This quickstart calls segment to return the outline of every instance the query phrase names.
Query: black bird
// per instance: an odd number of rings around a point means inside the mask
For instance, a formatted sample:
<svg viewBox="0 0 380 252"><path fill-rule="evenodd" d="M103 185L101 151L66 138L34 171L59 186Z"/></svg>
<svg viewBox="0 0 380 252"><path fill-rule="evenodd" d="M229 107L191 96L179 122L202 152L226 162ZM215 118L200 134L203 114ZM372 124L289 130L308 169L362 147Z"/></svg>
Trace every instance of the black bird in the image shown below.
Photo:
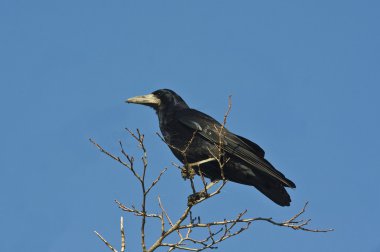
<svg viewBox="0 0 380 252"><path fill-rule="evenodd" d="M147 95L139 96L127 99L127 102L145 105L152 107L157 113L159 120L159 126L165 141L175 156L184 164L195 163L203 160L215 158L219 153L223 153L223 157L226 161L222 173L218 162L214 160L201 164L198 169L194 168L199 175L199 169L204 176L214 181L224 178L231 181L256 187L261 192L274 202L281 206L289 206L291 201L290 197L284 187L296 188L295 184L272 166L264 157L265 153L261 147L247 139L243 137L236 135L224 128L221 124L211 117L199 111L190 108L182 98L170 89L161 89Z"/></svg>

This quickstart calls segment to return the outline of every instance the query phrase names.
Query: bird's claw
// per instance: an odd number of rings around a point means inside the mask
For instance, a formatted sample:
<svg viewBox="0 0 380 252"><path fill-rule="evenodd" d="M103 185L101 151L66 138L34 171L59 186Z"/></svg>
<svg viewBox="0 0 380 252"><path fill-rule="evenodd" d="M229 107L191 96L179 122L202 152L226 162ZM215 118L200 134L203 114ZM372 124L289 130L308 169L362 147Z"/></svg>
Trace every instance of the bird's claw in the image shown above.
<svg viewBox="0 0 380 252"><path fill-rule="evenodd" d="M188 196L188 206L192 206L193 205L200 200L204 198L210 197L209 196L209 194L207 192L203 191L199 192L197 192Z"/></svg>
<svg viewBox="0 0 380 252"><path fill-rule="evenodd" d="M181 175L184 180L189 179L193 179L196 174L195 170L193 169L191 164L185 164L183 168L181 170Z"/></svg>

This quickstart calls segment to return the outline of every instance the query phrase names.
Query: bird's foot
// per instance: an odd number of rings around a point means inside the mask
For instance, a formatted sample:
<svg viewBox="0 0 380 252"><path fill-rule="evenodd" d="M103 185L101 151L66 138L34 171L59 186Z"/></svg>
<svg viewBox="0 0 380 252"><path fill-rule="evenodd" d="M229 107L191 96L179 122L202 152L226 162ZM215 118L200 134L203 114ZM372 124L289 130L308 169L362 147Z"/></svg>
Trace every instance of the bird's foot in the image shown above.
<svg viewBox="0 0 380 252"><path fill-rule="evenodd" d="M181 175L184 180L189 179L193 179L196 173L197 172L193 169L193 165L189 164L185 164L183 168L182 166L181 173Z"/></svg>
<svg viewBox="0 0 380 252"><path fill-rule="evenodd" d="M202 192L197 192L192 194L188 196L188 204L186 205L191 206L195 204L200 200L204 198L210 197L209 196L209 194L205 191L200 191Z"/></svg>

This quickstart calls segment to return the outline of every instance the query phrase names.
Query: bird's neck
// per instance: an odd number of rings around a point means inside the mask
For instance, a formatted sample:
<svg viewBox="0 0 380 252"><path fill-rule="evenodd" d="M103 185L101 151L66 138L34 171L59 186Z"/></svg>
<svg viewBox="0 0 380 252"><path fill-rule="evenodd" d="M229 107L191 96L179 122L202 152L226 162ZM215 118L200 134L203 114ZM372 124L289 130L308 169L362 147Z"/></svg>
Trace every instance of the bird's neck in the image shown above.
<svg viewBox="0 0 380 252"><path fill-rule="evenodd" d="M177 113L177 109L169 109L163 108L158 110L157 109L157 113L159 120L160 128L164 127L168 125L173 121L175 117L174 115Z"/></svg>

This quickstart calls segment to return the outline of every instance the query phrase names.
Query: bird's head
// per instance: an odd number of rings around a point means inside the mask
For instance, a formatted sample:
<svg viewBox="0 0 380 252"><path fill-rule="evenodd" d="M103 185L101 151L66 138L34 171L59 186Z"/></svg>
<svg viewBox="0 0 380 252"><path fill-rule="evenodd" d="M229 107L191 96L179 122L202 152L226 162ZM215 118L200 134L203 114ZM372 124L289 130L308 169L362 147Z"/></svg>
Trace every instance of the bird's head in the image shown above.
<svg viewBox="0 0 380 252"><path fill-rule="evenodd" d="M126 103L132 103L145 105L153 108L157 111L170 108L188 108L188 106L182 98L177 94L173 91L168 89L159 89L150 94L139 96L134 97L127 99Z"/></svg>

